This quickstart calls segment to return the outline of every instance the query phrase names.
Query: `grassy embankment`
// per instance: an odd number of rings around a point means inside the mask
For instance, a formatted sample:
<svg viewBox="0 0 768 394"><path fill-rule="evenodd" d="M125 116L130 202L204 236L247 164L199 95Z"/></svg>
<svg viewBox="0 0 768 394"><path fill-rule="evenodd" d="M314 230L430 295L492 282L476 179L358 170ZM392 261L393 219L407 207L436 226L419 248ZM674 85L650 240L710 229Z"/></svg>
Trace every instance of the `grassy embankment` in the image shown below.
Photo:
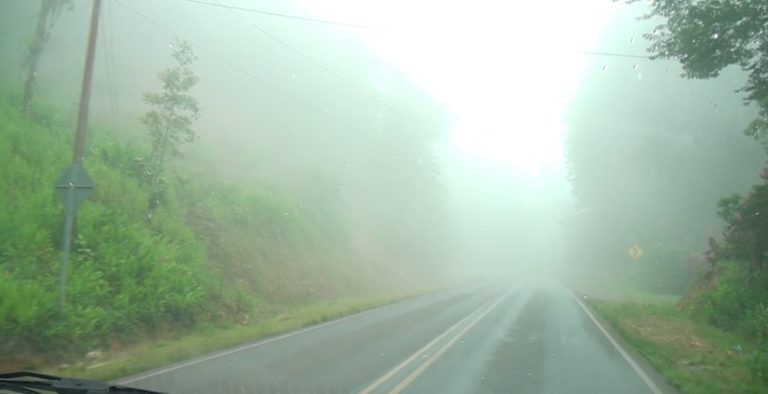
<svg viewBox="0 0 768 394"><path fill-rule="evenodd" d="M753 358L757 348L756 344L746 336L716 328L677 307L677 296L637 294L617 299L591 299L590 304L613 328L675 386L684 393L768 393L768 385L753 372Z"/></svg>
<svg viewBox="0 0 768 394"><path fill-rule="evenodd" d="M231 324L227 325L202 325L181 335L167 338L154 338L148 341L139 342L129 347L108 355L104 359L94 360L90 362L82 361L76 365L65 364L45 369L45 372L65 376L74 376L99 380L110 380L128 376L183 360L187 360L220 350L353 314L404 299L418 294L396 294L359 297L323 302L290 308L270 318L248 325Z"/></svg>
<svg viewBox="0 0 768 394"><path fill-rule="evenodd" d="M394 278L407 276L408 268L391 265L375 265L360 258L349 244L339 215L331 205L305 209L300 196L292 196L260 186L256 188L218 181L214 176L175 169L166 176L167 188L161 204L150 221L146 217L149 189L141 180L146 149L140 144L127 144L97 127L90 132L85 166L98 186L79 212L69 274L67 308L62 314L57 303L62 211L52 185L71 158L72 121L54 108L37 107L35 117L19 114L15 98L0 91L0 157L4 157L0 177L0 311L0 369L43 369L104 379L113 378L365 309L412 294L408 286L386 290ZM85 354L95 351L102 356L84 362ZM77 367L55 368L65 364Z"/></svg>

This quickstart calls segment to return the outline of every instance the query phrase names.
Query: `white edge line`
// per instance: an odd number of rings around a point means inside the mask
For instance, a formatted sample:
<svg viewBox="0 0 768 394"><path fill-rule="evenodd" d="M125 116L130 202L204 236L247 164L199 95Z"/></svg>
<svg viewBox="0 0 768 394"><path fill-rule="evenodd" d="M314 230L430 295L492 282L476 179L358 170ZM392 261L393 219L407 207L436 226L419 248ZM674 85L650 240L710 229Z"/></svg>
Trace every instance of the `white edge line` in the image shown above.
<svg viewBox="0 0 768 394"><path fill-rule="evenodd" d="M229 355L254 348L291 337L361 316L390 307L400 302L405 302L420 298L419 296L393 303L388 304L322 323L284 334L269 338L253 343L218 352L189 361L183 362L148 372L124 378L114 383L119 385L125 385L157 376L204 362L220 358Z"/></svg>
<svg viewBox="0 0 768 394"><path fill-rule="evenodd" d="M664 394L631 357L600 323L584 304L574 294L574 298L579 305L585 312L587 315L605 336L613 346L633 369L654 394Z"/></svg>

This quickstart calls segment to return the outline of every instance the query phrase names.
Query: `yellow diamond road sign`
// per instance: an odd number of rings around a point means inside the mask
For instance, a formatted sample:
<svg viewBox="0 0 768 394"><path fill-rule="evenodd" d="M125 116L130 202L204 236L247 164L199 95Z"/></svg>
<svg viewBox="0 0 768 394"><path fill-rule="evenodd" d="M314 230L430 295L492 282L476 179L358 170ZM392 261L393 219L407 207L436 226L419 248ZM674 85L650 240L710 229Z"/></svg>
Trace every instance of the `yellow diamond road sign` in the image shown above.
<svg viewBox="0 0 768 394"><path fill-rule="evenodd" d="M637 260L642 256L643 252L641 248L636 244L634 244L629 248L628 253L631 258L636 261Z"/></svg>

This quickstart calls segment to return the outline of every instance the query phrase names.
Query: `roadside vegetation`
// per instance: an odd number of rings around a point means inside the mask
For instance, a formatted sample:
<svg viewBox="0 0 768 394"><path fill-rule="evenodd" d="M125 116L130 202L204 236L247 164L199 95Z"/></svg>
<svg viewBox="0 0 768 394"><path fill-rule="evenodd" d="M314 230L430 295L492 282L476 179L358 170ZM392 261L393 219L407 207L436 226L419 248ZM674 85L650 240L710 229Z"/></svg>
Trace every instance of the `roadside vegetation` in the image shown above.
<svg viewBox="0 0 768 394"><path fill-rule="evenodd" d="M141 118L144 129L127 134L144 138L121 138L97 125L91 127L84 165L97 187L78 213L68 272L66 306L62 309L58 303L63 213L52 186L70 158L73 135L69 118L56 104L47 104L43 93L31 94L11 85L0 88L0 155L4 160L0 180L0 282L0 370L51 368L61 364L76 365L89 376L113 378L227 346L333 318L413 293L429 268L432 250L401 234L402 220L419 220L410 210L430 214L435 209L422 209L405 186L397 189L412 206L398 205L395 213L380 216L393 233L373 233L352 225L339 208L341 197L335 190L294 190L274 185L222 180L185 162L185 146L196 140L195 122L201 111L192 90L198 79L193 70L194 53L188 44L176 41L172 56L177 63L159 73L161 90L143 97L150 110ZM403 161L404 173L433 180L436 175L420 163L430 158L411 144L408 148L420 159ZM375 255L351 242L351 232L359 238L366 236L366 245ZM383 212L391 209L380 202L357 201L361 208L374 205ZM410 229L426 234L436 234L422 229L430 223L421 221ZM381 228L376 220L368 220L366 226ZM157 350L152 345L161 339L166 344ZM82 368L111 364L104 370ZM204 339L213 329L216 340ZM125 352L138 358L119 357ZM435 206L427 196L423 203ZM324 177L315 175L317 185ZM426 183L416 184L423 191Z"/></svg>
<svg viewBox="0 0 768 394"><path fill-rule="evenodd" d="M112 380L129 376L154 368L197 357L260 339L273 336L360 312L417 295L419 293L398 292L397 294L382 292L379 294L317 302L280 308L276 308L274 312L266 312L251 324L240 324L230 321L216 323L208 322L174 335L157 336L148 341L138 341L116 351L101 355L97 358L79 360L46 367L45 371L59 376L74 376L99 380Z"/></svg>
<svg viewBox="0 0 768 394"><path fill-rule="evenodd" d="M615 137L617 165L624 168L611 174L611 166L595 167L590 155L595 135L583 127L590 118L577 103L576 123L569 149L575 193L582 203L591 204L594 210L574 220L574 229L600 224L602 229L581 238L582 252L590 253L605 278L614 278L613 292L597 294L591 305L683 392L768 392L768 187L768 169L763 166L768 150L768 46L763 44L768 18L764 1L710 2L667 0L627 1L646 5L647 20L655 24L645 35L652 58L678 61L684 76L695 79L709 79L728 74L729 83L720 77L714 97L736 97L711 104L711 113L685 111L685 103L680 102L685 118L682 122L670 113L668 124L678 124L677 128L661 129L653 126L648 119L638 119L626 136ZM599 180L618 178L632 173L630 184L620 188L621 198L611 195L611 200L601 205L604 188L616 188L616 181ZM621 298L640 292L679 295L679 301L671 302L641 296L629 303ZM628 259L624 248L634 243L642 245L646 252L636 263ZM592 247L594 242L608 240L621 245L610 254ZM641 100L637 106L624 110L630 119L653 102ZM750 148L734 138L750 141L738 132L758 142ZM595 128L597 134L616 131L607 126ZM680 135L688 135L693 142L681 143ZM665 102L676 102L674 93Z"/></svg>
<svg viewBox="0 0 768 394"><path fill-rule="evenodd" d="M759 347L755 340L743 334L715 327L687 313L681 311L671 302L653 302L593 300L589 304L630 344L639 352L676 387L684 393L762 393L768 391L768 385L754 367L754 358Z"/></svg>
<svg viewBox="0 0 768 394"><path fill-rule="evenodd" d="M62 222L61 207L53 191L52 182L66 165L72 133L57 117L55 108L39 109L36 120L24 116L17 108L15 97L5 93L0 106L0 155L6 159L0 179L2 209L0 213L0 330L3 369L22 366L30 368L54 361L67 362L70 354L74 360L93 349L118 349L139 339L183 331L206 322L210 324L249 324L295 305L363 293L354 283L366 277L362 267L327 246L326 226L305 214L290 196L269 192L255 193L233 184L219 184L211 180L170 177L165 186L163 203L157 207L153 220L147 221L147 204L153 191L143 183L137 161L144 153L141 146L119 143L109 134L95 129L86 165L98 188L80 210L70 267L66 310L58 310L59 252ZM334 247L342 247L334 237Z"/></svg>

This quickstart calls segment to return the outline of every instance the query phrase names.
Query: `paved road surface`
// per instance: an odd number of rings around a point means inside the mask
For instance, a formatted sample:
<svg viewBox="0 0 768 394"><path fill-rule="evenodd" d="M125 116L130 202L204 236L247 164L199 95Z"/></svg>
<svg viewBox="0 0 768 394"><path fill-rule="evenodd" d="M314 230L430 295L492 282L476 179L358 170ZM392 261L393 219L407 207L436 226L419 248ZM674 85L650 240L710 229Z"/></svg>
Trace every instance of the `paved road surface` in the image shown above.
<svg viewBox="0 0 768 394"><path fill-rule="evenodd" d="M576 296L557 282L478 287L423 296L304 330L172 366L123 380L123 384L175 393L387 393L392 392L425 393L664 393L675 391L641 360L631 355L597 323Z"/></svg>

